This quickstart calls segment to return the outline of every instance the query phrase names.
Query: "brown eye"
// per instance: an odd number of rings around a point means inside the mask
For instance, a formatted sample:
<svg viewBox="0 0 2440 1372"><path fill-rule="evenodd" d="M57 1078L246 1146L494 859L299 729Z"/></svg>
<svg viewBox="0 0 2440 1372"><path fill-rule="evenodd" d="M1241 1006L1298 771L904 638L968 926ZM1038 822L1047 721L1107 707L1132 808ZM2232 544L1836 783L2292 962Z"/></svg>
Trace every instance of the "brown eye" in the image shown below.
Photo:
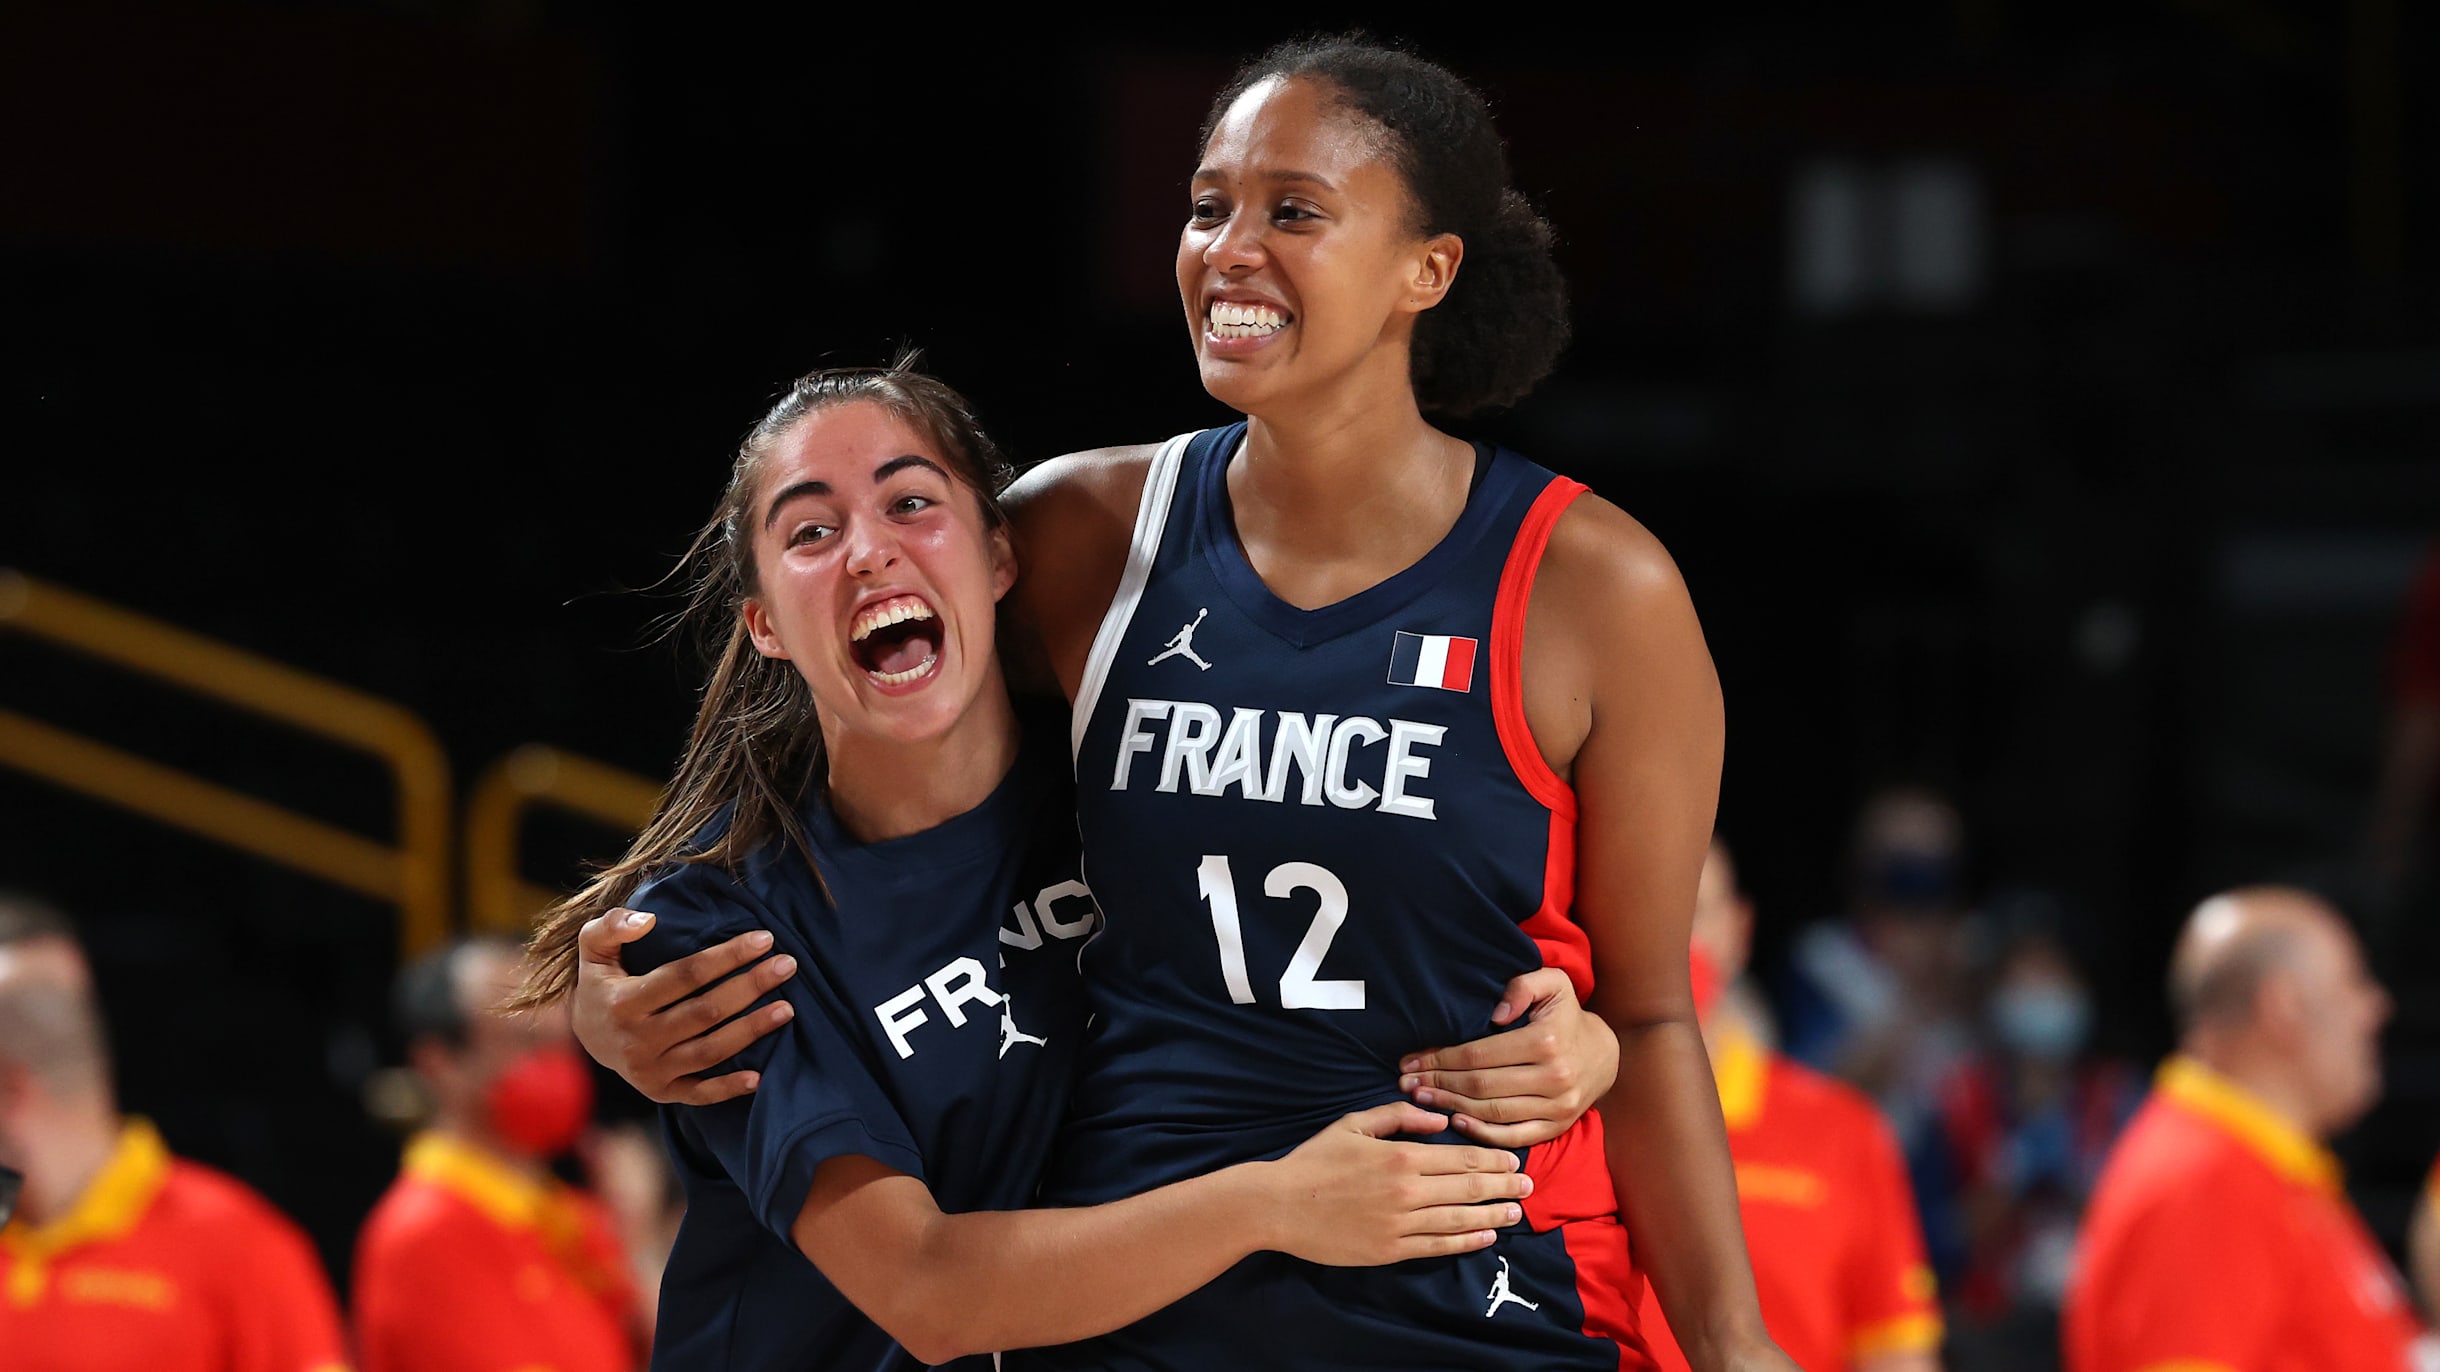
<svg viewBox="0 0 2440 1372"><path fill-rule="evenodd" d="M1226 217L1226 207L1214 197L1199 197L1194 202L1191 215L1193 222L1200 224L1207 224Z"/></svg>

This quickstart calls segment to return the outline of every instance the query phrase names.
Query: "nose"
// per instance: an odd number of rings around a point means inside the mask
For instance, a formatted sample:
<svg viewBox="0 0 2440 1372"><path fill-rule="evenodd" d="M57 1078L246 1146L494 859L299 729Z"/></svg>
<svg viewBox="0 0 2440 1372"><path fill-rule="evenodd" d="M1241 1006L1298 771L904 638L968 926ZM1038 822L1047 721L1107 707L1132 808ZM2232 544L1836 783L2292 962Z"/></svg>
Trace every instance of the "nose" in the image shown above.
<svg viewBox="0 0 2440 1372"><path fill-rule="evenodd" d="M1201 255L1207 266L1224 274L1243 274L1261 266L1264 256L1261 216L1241 210L1233 214L1211 234Z"/></svg>
<svg viewBox="0 0 2440 1372"><path fill-rule="evenodd" d="M894 529L885 521L855 520L844 533L848 540L847 569L851 575L861 578L876 576L893 567L898 560L900 551Z"/></svg>

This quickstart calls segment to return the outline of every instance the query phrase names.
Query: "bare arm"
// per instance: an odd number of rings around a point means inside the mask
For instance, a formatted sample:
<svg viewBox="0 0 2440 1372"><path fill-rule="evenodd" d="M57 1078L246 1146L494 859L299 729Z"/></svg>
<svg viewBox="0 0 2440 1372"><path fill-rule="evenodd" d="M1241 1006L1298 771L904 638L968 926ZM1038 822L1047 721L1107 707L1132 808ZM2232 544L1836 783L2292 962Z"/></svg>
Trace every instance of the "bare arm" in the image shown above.
<svg viewBox="0 0 2440 1372"><path fill-rule="evenodd" d="M1936 1353L1910 1351L1885 1353L1866 1357L1855 1364L1855 1372L1943 1372L1940 1361Z"/></svg>
<svg viewBox="0 0 2440 1372"><path fill-rule="evenodd" d="M2413 1286L2422 1304L2427 1321L2440 1322L2440 1207L2436 1207L2434 1186L2427 1183L2415 1206L2408 1235L2408 1256Z"/></svg>
<svg viewBox="0 0 2440 1372"><path fill-rule="evenodd" d="M1390 1133L1438 1131L1445 1121L1410 1105L1392 1104L1345 1117L1278 1162L1243 1164L1108 1204L1080 1208L943 1214L923 1182L866 1158L840 1157L823 1164L790 1236L828 1279L913 1355L929 1364L977 1353L1073 1341L1120 1328L1195 1290L1253 1251L1275 1249L1330 1265L1367 1265L1481 1249L1521 1215L1513 1200L1531 1190L1510 1152L1386 1141Z"/></svg>
<svg viewBox="0 0 2440 1372"><path fill-rule="evenodd" d="M1594 1007L1618 1034L1621 1059L1616 1084L1602 1103L1609 1162L1623 1217L1681 1346L1698 1372L1793 1368L1764 1331L1745 1246L1723 1119L1693 1004L1688 961L1694 894L1715 819L1725 729L1720 688L1685 585L1658 540L1613 506L1587 495L1562 516L1537 582L1526 627L1526 703L1537 744L1571 776L1578 804L1578 883L1573 914L1591 937L1596 983Z"/></svg>

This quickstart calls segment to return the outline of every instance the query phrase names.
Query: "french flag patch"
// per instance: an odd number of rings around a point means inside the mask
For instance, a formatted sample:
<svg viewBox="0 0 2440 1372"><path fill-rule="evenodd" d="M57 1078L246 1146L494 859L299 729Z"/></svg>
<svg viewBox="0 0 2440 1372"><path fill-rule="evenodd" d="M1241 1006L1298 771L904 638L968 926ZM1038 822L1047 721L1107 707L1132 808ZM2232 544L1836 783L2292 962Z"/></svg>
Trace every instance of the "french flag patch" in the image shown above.
<svg viewBox="0 0 2440 1372"><path fill-rule="evenodd" d="M1464 693L1470 691L1478 641L1472 638L1431 635L1400 631L1396 632L1388 680L1392 684L1439 688Z"/></svg>

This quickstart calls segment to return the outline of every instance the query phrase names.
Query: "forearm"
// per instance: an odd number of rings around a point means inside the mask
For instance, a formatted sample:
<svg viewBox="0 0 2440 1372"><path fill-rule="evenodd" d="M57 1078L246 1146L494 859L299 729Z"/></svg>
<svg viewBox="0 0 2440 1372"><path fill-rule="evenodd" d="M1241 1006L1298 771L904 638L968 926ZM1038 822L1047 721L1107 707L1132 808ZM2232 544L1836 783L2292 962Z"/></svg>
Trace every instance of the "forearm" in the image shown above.
<svg viewBox="0 0 2440 1372"><path fill-rule="evenodd" d="M1698 1372L1719 1367L1730 1354L1765 1338L1743 1235L1734 1176L1715 1087L1698 1030L1682 1020L1661 1020L1643 1024L1611 1022L1620 1042L1619 1079L1602 1106L1608 1164L1629 1234L1679 1343Z"/></svg>
<svg viewBox="0 0 2440 1372"><path fill-rule="evenodd" d="M1271 1242L1272 1203L1263 1186L1269 1163L1241 1165L1098 1206L931 1214L914 1223L906 1241L854 1246L843 1271L823 1270L854 1302L918 1358L937 1363L964 1355L1068 1342L1115 1330L1184 1297ZM799 1232L799 1247L810 1254L829 1252L814 1236Z"/></svg>

